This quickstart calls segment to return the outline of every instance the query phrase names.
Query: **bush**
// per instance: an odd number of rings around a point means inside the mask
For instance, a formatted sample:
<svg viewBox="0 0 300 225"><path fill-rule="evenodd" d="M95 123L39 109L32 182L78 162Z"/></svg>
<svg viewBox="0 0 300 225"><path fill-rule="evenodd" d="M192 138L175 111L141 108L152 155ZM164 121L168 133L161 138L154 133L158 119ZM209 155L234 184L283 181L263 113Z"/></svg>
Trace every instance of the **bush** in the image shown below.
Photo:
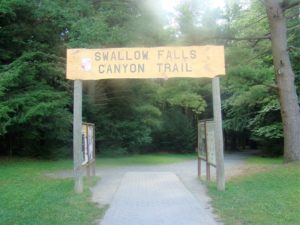
<svg viewBox="0 0 300 225"><path fill-rule="evenodd" d="M193 152L193 139L195 131L192 126L187 116L186 116L181 112L177 110L173 109L168 111L163 114L163 119L162 128L155 132L153 144L155 149L157 149L160 151L167 151L177 153L189 153Z"/></svg>

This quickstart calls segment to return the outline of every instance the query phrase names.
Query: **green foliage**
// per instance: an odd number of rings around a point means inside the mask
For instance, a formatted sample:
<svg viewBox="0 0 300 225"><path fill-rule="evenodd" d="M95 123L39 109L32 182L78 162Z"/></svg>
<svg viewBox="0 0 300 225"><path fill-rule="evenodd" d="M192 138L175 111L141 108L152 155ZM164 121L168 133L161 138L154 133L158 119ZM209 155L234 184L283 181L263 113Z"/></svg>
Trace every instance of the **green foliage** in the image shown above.
<svg viewBox="0 0 300 225"><path fill-rule="evenodd" d="M279 116L280 107L277 99L266 98L264 104L261 109L258 113L249 123L249 127L253 127L257 128L253 130L253 135L257 137L261 137L263 139L271 139L269 138L275 139L282 138L283 136L283 132L282 123L278 122L276 124L276 121ZM276 115L277 112L277 117Z"/></svg>
<svg viewBox="0 0 300 225"><path fill-rule="evenodd" d="M191 122L188 117L176 109L172 109L164 112L163 117L163 121L162 128L155 133L154 140L154 144L158 150L165 151L184 153L190 153L194 151L193 147L194 145L193 139L195 130L193 128Z"/></svg>
<svg viewBox="0 0 300 225"><path fill-rule="evenodd" d="M195 118L199 113L204 111L206 104L200 93L202 88L193 80L181 79L174 79L160 84L161 81L133 80L107 81L101 81L97 83L97 90L94 95L92 103L86 102L85 108L90 109L84 112L88 120L96 123L101 132L97 132L97 142L101 155L119 155L131 153L147 152L153 150L159 151L186 152L191 152L195 143L195 129L193 125Z"/></svg>
<svg viewBox="0 0 300 225"><path fill-rule="evenodd" d="M96 16L98 17L87 18L85 17L80 19L74 23L71 27L71 31L69 35L68 34L69 40L69 47L72 48L80 47L81 48L100 48L102 43L105 43L106 39L106 38L109 34L107 24L105 23L105 19L104 17Z"/></svg>
<svg viewBox="0 0 300 225"><path fill-rule="evenodd" d="M162 113L161 112L158 108L153 105L150 104L146 105L147 104L139 106L135 109L143 124L152 128L160 128L161 124L161 122L160 118Z"/></svg>
<svg viewBox="0 0 300 225"><path fill-rule="evenodd" d="M0 63L9 64L19 57L25 52L29 51L30 52L41 51L46 53L60 54L61 52L62 39L60 35L66 27L67 20L66 20L64 12L62 10L62 6L59 1L49 1L49 0L41 2L24 0L14 0L10 1L1 1L1 21L0 23L1 27L0 44L1 42L0 55Z"/></svg>
<svg viewBox="0 0 300 225"><path fill-rule="evenodd" d="M277 154L282 152L282 148L283 131L280 116L280 108L273 82L271 69L261 68L252 69L248 67L241 68L239 67L229 71L226 81L226 93L227 97L223 105L225 114L224 125L225 132L233 131L237 133L248 133L251 140L255 141L264 149L270 149L272 143L277 145L276 150Z"/></svg>
<svg viewBox="0 0 300 225"><path fill-rule="evenodd" d="M91 193L89 187L96 183L85 179L84 193L80 194L75 194L73 190L74 183L72 178L62 179L46 177L44 173L49 172L53 172L59 169L71 169L72 165L70 161L46 162L40 161L8 160L0 159L0 168L1 172L0 177L0 224L13 225L17 224L36 225L43 224L47 225L60 224L71 225L94 224L96 219L102 215L104 208L99 208L94 204L90 202Z"/></svg>
<svg viewBox="0 0 300 225"><path fill-rule="evenodd" d="M198 89L197 84L199 84L192 81L194 80L182 79L173 79L169 81L168 81L163 88L161 88L158 98L159 98L159 101L168 103L171 106L178 106L183 108L184 109L190 109L193 113L197 114L201 114L205 110L207 105L205 101L202 97L201 95L197 94Z"/></svg>
<svg viewBox="0 0 300 225"><path fill-rule="evenodd" d="M279 112L280 108L274 92L272 88L272 73L269 69L261 68L254 69L244 66L246 67L238 67L233 69L228 72L228 76L226 80L226 91L227 97L224 103L225 118L224 123L224 128L229 131L242 132L248 130L252 132L253 137L265 139L266 138L270 139L282 137L282 130L278 130L276 134L266 133L269 129L260 129L263 127L273 126L273 123L277 121L280 116Z"/></svg>
<svg viewBox="0 0 300 225"><path fill-rule="evenodd" d="M8 139L13 138L19 141L6 146L13 154L22 155L29 155L39 157L54 157L57 149L65 145L68 140L70 132L71 120L71 115L67 109L70 101L70 97L66 91L68 86L62 82L62 70L57 66L59 62L55 56L45 54L41 52L26 53L9 65L4 67L0 72L0 83L2 90L0 97L1 101L0 108L4 111L0 115L0 121L2 121L0 125L1 134Z"/></svg>
<svg viewBox="0 0 300 225"><path fill-rule="evenodd" d="M280 106L278 100L278 90L276 84L271 47L271 43L269 39L260 39L256 37L263 37L269 34L269 25L263 2L257 1L247 2L246 6L243 1L227 2L227 7L224 13L227 19L226 23L229 39L227 43L226 61L229 69L227 78L224 83L225 95L225 102L224 106L225 118L224 127L229 136L234 131L233 139L235 134L244 133L251 139L258 143L260 147L267 150L272 154L282 153L283 141L283 132L280 111ZM287 20L288 34L288 46L294 46L290 48L290 56L296 76L296 84L299 88L299 64L295 63L299 58L299 38L294 38L299 35L299 29L294 29L296 24L300 24L297 15L297 6L285 11Z"/></svg>
<svg viewBox="0 0 300 225"><path fill-rule="evenodd" d="M237 139L244 138L245 142L254 141L267 150L271 145L276 146L279 153L283 141L282 126L275 79L272 64L271 45L269 40L242 39L246 37L259 37L268 34L269 28L264 8L259 1L227 1L226 8L220 9L211 7L212 1L187 1L180 4L170 23L170 18L155 4L150 1L123 1L119 0L105 1L77 0L64 1L58 0L32 1L26 0L8 0L0 2L0 134L1 154L12 154L41 157L55 157L68 154L68 150L71 139L71 93L69 85L65 78L65 47L91 48L137 46L188 45L221 44L226 46L226 57L227 75L222 81L223 113L226 143L232 143ZM96 123L97 147L102 154L123 154L145 152L153 150L191 151L195 143L196 120L212 118L211 79L171 79L167 81L159 80L150 80L144 81L128 80L85 82L83 115L85 121ZM296 7L285 11L288 18L290 56L296 75L296 83L299 87L299 29L293 29L299 22Z"/></svg>
<svg viewBox="0 0 300 225"><path fill-rule="evenodd" d="M64 59L60 49L63 49L63 43L60 35L67 25L61 6L61 2L45 1L38 3L34 1L19 0L1 2L1 13L0 58L0 142L2 147L0 154L6 154L50 158L70 154L66 149L70 141L71 115L69 109L71 100L70 95L69 86L64 77Z"/></svg>
<svg viewBox="0 0 300 225"><path fill-rule="evenodd" d="M269 149L270 145L277 145L277 154L282 152L282 143L283 133L281 121L279 101L278 103L276 86L274 83L274 77L272 69L263 65L261 61L253 62L257 65L255 68L250 65L240 66L234 66L237 62L239 58L251 57L254 53L251 51L242 51L232 47L228 52L229 62L233 65L229 71L227 76L223 83L226 98L223 104L223 108L225 113L224 122L224 128L226 132L236 134L242 133L247 134L250 139L256 142L264 149Z"/></svg>
<svg viewBox="0 0 300 225"><path fill-rule="evenodd" d="M289 225L297 224L300 218L300 204L298 196L299 196L300 184L299 175L300 169L299 165L295 164L282 165L282 159L277 160L271 159L264 159L258 160L251 160L251 167L262 166L268 167L267 171L254 174L229 181L225 192L218 192L215 187L211 185L209 193L212 197L213 201L212 203L225 224L235 225L236 224L247 224L251 225L262 224L266 225L277 224L285 224Z"/></svg>
<svg viewBox="0 0 300 225"><path fill-rule="evenodd" d="M220 9L211 7L210 1L188 1L180 5L177 16L178 26L178 42L185 44L220 44L225 45L227 71L227 75L222 81L223 116L224 120L224 125L227 148L237 148L256 143L263 149L269 149L272 145L276 146L276 150L277 154L282 152L283 134L278 96L273 67L273 63L271 47L271 42L267 39L256 39L256 37L262 37L269 34L269 26L264 6L258 1L253 2L245 1L227 1L225 8ZM180 93L177 97L178 89L172 93L169 89L168 103L172 105L185 105L181 102L189 98L188 104L195 106L193 103L193 96ZM202 116L205 118L211 118L211 98L207 98L203 93L199 92L209 107L203 107ZM299 39L294 39L297 35L298 31L292 29L289 33L289 44L292 46L298 46ZM299 20L291 15L297 15L295 9L286 12L289 16L288 27L294 26ZM292 62L297 59L297 53L298 47L291 49ZM298 64L294 63L295 71L298 71ZM279 107L270 107L275 104ZM243 143L233 144L238 141Z"/></svg>
<svg viewBox="0 0 300 225"><path fill-rule="evenodd" d="M100 149L100 154L111 155L117 154L118 155L130 153L136 153L141 152L144 146L152 142L152 131L160 126L161 111L153 104L156 89L154 89L151 81L131 80L124 80L120 81L101 81L97 84L101 91L95 93L92 102L84 106L89 109L84 113L89 121L95 122L97 128L101 129L101 132L97 132L97 142Z"/></svg>
<svg viewBox="0 0 300 225"><path fill-rule="evenodd" d="M185 45L191 45L217 44L223 44L216 38L222 35L222 27L217 24L222 18L221 11L218 9L212 8L209 1L199 1L193 0L181 3L178 10L177 16L179 35L179 42Z"/></svg>

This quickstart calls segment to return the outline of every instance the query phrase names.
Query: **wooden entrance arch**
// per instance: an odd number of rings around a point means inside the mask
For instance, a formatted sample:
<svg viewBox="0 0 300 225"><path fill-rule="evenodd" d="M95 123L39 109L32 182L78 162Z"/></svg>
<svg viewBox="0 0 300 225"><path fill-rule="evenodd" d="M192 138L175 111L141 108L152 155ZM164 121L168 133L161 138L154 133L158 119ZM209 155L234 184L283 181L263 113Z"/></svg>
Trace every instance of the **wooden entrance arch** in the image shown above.
<svg viewBox="0 0 300 225"><path fill-rule="evenodd" d="M200 78L198 77L208 77L212 78L213 95L213 109L215 125L216 157L216 167L217 186L222 192L225 188L223 141L220 88L218 75L225 75L224 46L193 46L141 48L121 48L99 49L67 49L67 79L74 80L74 98L73 121L73 146L74 166L75 192L83 192L83 187L81 161L81 152L82 140L81 135L82 113L82 80L117 79L127 78L136 79L184 77Z"/></svg>

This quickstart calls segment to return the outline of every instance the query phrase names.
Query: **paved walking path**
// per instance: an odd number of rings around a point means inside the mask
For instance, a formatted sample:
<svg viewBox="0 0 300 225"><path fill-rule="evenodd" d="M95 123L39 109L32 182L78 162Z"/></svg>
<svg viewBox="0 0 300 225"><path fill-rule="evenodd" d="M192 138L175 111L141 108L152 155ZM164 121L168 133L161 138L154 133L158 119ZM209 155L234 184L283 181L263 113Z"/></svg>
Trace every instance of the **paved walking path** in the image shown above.
<svg viewBox="0 0 300 225"><path fill-rule="evenodd" d="M174 218L158 207L152 207L157 211L149 210L145 201L142 206L140 197L147 197L151 196L150 201L153 197L152 203L148 201L153 206L157 196L161 196L158 198L162 200L167 192L162 192L167 188L158 188L163 191L158 194L153 190L137 192L137 189L145 189L144 185L149 185L151 181L153 186L166 186L166 182L157 182L158 175L154 176L149 176L149 174L159 174L163 176L170 173L173 180L175 175L176 182L169 181L180 186L184 193L192 193L192 197L188 197L189 199L194 198L191 202L197 201L196 213L191 218L195 216L205 214L199 219L195 219L198 221L197 225L207 224L223 224L215 220L216 216L211 208L210 199L206 193L206 189L197 177L197 160L190 160L185 162L163 165L143 165L104 167L99 166L96 171L97 176L101 177L100 181L91 189L93 194L92 200L102 206L110 206L100 225L115 225L119 224L126 225L166 225L167 223L153 221L143 223L139 221L135 223L123 217L126 213L130 214L130 210L129 200L122 196L122 190L130 187L134 188L129 197L133 198L135 192L140 193L136 199L139 200L138 204L133 201L130 205L140 205L135 208L133 217L140 218L140 212L148 211L146 213L157 212L161 212L161 215L165 213L164 220L170 221ZM248 151L230 154L225 154L225 171L226 179L236 176L249 170L249 166L245 164L245 160L253 151L249 152ZM63 171L53 174L47 174L48 176L61 177L72 177L74 172L70 171ZM117 218L122 218L114 223L107 221L107 217L112 214ZM184 217L184 213L178 214L174 213L177 221L181 221L177 218L180 216ZM123 208L117 207L118 201L123 201ZM203 162L201 171L205 174L206 167ZM215 169L211 168L212 179L214 179ZM170 199L167 209L174 205ZM192 225L196 223L188 223L188 219L183 225ZM174 195L174 202L176 202L176 198L179 188ZM177 200L177 207L180 207L182 203ZM133 174L140 175L132 179ZM140 180L131 184L131 180ZM148 174L146 179L141 174ZM210 218L203 223L203 218ZM168 224L178 225L172 221ZM142 218L146 218L147 214L143 214ZM174 193L170 191L175 189L169 189L170 193ZM158 216L153 216L153 219L157 217ZM121 200L117 199L121 196ZM124 222L129 221L128 224ZM213 223L208 222L215 221Z"/></svg>
<svg viewBox="0 0 300 225"><path fill-rule="evenodd" d="M215 225L217 224L212 215L205 207L205 205L198 201L186 188L175 174L171 172L127 172L123 178L120 185L113 198L112 202L103 219L100 225Z"/></svg>

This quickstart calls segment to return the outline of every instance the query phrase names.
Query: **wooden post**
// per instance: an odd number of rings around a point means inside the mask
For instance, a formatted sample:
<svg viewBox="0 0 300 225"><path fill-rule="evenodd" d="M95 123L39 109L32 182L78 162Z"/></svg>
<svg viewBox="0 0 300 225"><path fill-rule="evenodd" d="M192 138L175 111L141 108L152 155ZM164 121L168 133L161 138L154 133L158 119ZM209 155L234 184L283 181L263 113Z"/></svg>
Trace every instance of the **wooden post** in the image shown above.
<svg viewBox="0 0 300 225"><path fill-rule="evenodd" d="M91 166L91 170L92 176L95 176L96 174L96 168L95 170L96 162L95 154L96 148L96 144L95 146L96 142L96 134L95 125L93 125L93 160Z"/></svg>
<svg viewBox="0 0 300 225"><path fill-rule="evenodd" d="M207 159L206 162L206 175L207 181L210 181L210 165Z"/></svg>
<svg viewBox="0 0 300 225"><path fill-rule="evenodd" d="M85 167L86 167L86 173L87 177L90 177L91 164L91 160L89 151L90 141L89 134L90 136L89 131L89 127L91 125L89 125L87 126L86 126L87 142L87 157L88 161Z"/></svg>
<svg viewBox="0 0 300 225"><path fill-rule="evenodd" d="M200 124L198 120L197 122L197 150L196 148L197 153L197 157L198 161L197 159L198 164L197 162L198 177L201 177L201 165L200 150L200 137L201 139L200 132Z"/></svg>
<svg viewBox="0 0 300 225"><path fill-rule="evenodd" d="M74 95L73 116L73 151L74 169L75 191L75 192L80 193L83 191L82 168L82 115L82 81L80 80L74 80Z"/></svg>
<svg viewBox="0 0 300 225"><path fill-rule="evenodd" d="M205 150L206 156L205 154L206 168L206 175L207 181L210 181L210 165L208 159L208 147L207 132L207 121L205 121L204 124L205 141Z"/></svg>
<svg viewBox="0 0 300 225"><path fill-rule="evenodd" d="M225 183L224 162L224 155L223 138L222 123L221 106L220 85L219 77L214 77L212 81L213 97L213 110L215 125L215 137L216 159L216 171L217 189L221 191L225 191Z"/></svg>
<svg viewBox="0 0 300 225"><path fill-rule="evenodd" d="M201 177L201 160L198 156L198 177Z"/></svg>

